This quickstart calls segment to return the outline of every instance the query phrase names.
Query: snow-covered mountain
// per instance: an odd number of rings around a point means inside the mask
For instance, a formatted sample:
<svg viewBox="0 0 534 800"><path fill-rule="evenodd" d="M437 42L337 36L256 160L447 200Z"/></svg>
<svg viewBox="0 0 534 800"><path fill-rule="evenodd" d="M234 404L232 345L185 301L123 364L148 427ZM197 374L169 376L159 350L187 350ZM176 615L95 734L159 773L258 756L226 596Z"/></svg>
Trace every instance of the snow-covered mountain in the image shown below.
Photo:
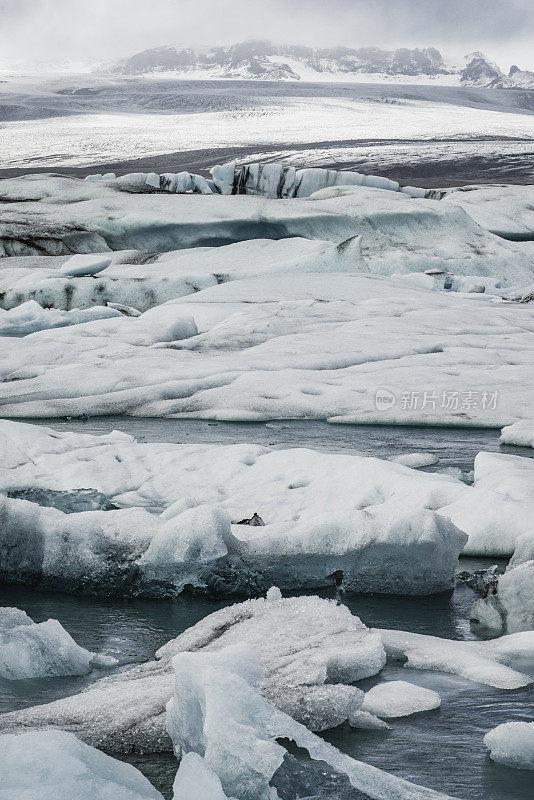
<svg viewBox="0 0 534 800"><path fill-rule="evenodd" d="M502 88L534 88L534 73L523 71L514 65L507 76L483 54L477 51L466 57L466 65L463 69L447 63L440 52L433 47L389 50L372 47L354 49L344 47L316 49L297 45L276 45L269 41L259 40L242 42L226 47L215 47L205 51L188 48L180 49L170 46L147 49L115 64L110 68L111 72L124 75L169 74L192 78L233 79L281 81L389 81L413 83L439 83L456 85L491 86Z"/></svg>

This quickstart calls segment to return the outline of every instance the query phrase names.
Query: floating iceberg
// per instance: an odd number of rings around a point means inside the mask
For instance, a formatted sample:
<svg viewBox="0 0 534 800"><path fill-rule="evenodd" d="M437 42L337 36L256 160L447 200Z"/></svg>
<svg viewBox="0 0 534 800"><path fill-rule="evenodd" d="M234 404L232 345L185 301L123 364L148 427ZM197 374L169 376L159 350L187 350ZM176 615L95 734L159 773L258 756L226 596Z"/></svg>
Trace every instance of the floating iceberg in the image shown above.
<svg viewBox="0 0 534 800"><path fill-rule="evenodd" d="M0 497L5 521L0 536L3 578L13 581L32 581L76 591L175 595L187 587L219 596L255 594L275 583L285 589L316 588L342 584L346 591L427 594L449 589L467 535L436 510L460 496L467 502L474 489L447 476L421 473L388 461L300 449L274 451L254 445L233 446L138 444L128 435L114 433L103 437L61 433L3 420L0 424L0 453L4 454L6 468L0 470L0 490L18 497ZM67 514L57 508L56 493L81 489L102 493L117 510L81 511ZM22 499L27 491L41 490L40 505ZM257 512L265 525L254 526L239 524ZM46 490L52 493L47 507Z"/></svg>
<svg viewBox="0 0 534 800"><path fill-rule="evenodd" d="M81 742L71 733L58 730L20 732L16 735L0 735L0 773L2 777L0 796L3 800L30 800L35 797L41 800L108 800L163 800L162 796L134 766L117 760Z"/></svg>
<svg viewBox="0 0 534 800"><path fill-rule="evenodd" d="M126 669L95 682L79 694L44 705L0 716L0 730L16 731L23 727L53 727L72 731L89 744L115 751L156 752L170 747L164 724L165 705L172 694L172 657L178 653L205 651L211 653L243 641L257 653L264 668L262 692L274 705L315 729L320 730L338 725L346 720L358 727L381 725L370 713L364 714L359 710L365 696L352 682L377 673L385 664L385 654L378 635L371 633L345 606L315 597L282 598L278 590L271 589L267 597L231 606L211 614L160 649L157 654L158 660Z"/></svg>
<svg viewBox="0 0 534 800"><path fill-rule="evenodd" d="M490 758L494 761L514 768L534 770L534 722L521 722L517 721L501 724L487 733L484 737L484 743L490 751Z"/></svg>
<svg viewBox="0 0 534 800"><path fill-rule="evenodd" d="M460 641L444 639L432 636L395 630L373 629L380 637L389 659L405 661L406 668L447 672L477 682L503 689L515 689L529 685L534 679L513 669L508 665L526 658L532 658L534 651L534 632L515 633L488 641Z"/></svg>
<svg viewBox="0 0 534 800"><path fill-rule="evenodd" d="M366 695L361 709L382 718L395 718L407 716L412 714L437 709L441 704L441 698L437 692L403 681L388 681L377 685L364 694Z"/></svg>
<svg viewBox="0 0 534 800"><path fill-rule="evenodd" d="M528 447L534 447L534 420L530 419L523 419L509 426L504 427L501 432L501 442L504 444Z"/></svg>
<svg viewBox="0 0 534 800"><path fill-rule="evenodd" d="M192 750L182 757L173 787L173 800L220 800L236 800L227 797L222 788L221 781L215 772L209 767L204 759Z"/></svg>
<svg viewBox="0 0 534 800"><path fill-rule="evenodd" d="M515 552L504 574L488 586L483 597L475 602L471 610L471 617L486 627L497 630L505 630L510 633L526 630L534 630L534 534L525 534L517 539Z"/></svg>
<svg viewBox="0 0 534 800"><path fill-rule="evenodd" d="M343 754L271 704L260 692L262 672L259 662L253 651L243 644L235 644L216 652L187 652L176 655L172 661L175 674L174 695L167 707L167 725L177 756L191 752L202 755L207 766L217 774L226 793L241 800L268 800L273 797L273 777L283 763L286 751L278 740L289 739L307 750L312 759L323 761L340 774L347 776L352 786L369 797L378 800L417 800L444 799L445 795L407 782Z"/></svg>
<svg viewBox="0 0 534 800"><path fill-rule="evenodd" d="M57 620L53 619L35 624L25 612L16 608L0 608L0 677L12 680L18 679L75 675L83 675L89 673L93 664L94 654L79 646Z"/></svg>
<svg viewBox="0 0 534 800"><path fill-rule="evenodd" d="M279 590L271 588L266 599L252 600L211 614L158 651L157 657L169 659L179 652L215 651L240 642L246 642L259 656L264 672L261 693L280 709L313 730L329 729L351 719L364 701L363 692L349 684L375 674L385 665L385 654L378 636L370 634L366 626L345 607L316 597L282 598Z"/></svg>

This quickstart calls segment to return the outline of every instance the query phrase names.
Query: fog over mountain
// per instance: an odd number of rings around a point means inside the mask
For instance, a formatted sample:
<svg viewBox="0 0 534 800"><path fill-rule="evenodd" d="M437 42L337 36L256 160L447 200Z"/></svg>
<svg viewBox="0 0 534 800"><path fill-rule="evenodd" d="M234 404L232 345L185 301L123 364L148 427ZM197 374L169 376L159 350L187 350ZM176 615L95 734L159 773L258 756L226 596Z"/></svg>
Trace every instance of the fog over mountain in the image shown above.
<svg viewBox="0 0 534 800"><path fill-rule="evenodd" d="M4 64L54 63L97 64L104 60L115 61L137 52L167 44L181 48L207 48L215 45L229 46L238 41L257 39L314 47L329 48L341 46L356 49L373 46L388 50L400 48L435 48L459 61L466 52L479 49L502 66L506 73L515 63L524 69L534 69L532 42L534 27L534 6L529 0L375 0L371 3L363 0L332 0L327 4L318 0L261 0L117 0L11 0L0 0L0 59Z"/></svg>

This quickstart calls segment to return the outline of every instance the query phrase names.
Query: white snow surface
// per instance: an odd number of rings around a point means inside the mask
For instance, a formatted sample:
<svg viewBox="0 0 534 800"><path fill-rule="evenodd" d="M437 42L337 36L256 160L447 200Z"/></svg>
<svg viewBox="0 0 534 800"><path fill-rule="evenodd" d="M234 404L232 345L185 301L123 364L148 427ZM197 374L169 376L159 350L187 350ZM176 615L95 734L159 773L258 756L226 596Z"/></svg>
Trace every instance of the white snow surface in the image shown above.
<svg viewBox="0 0 534 800"><path fill-rule="evenodd" d="M530 447L534 447L534 419L524 419L516 422L509 426L504 427L501 432L501 442L505 444L519 446Z"/></svg>
<svg viewBox="0 0 534 800"><path fill-rule="evenodd" d="M450 673L466 679L501 689L516 689L529 685L534 679L514 669L510 665L532 657L534 653L534 631L512 633L490 641L465 641L444 639L433 636L396 630L371 629L379 635L385 648L388 659L405 661L405 668L431 670Z"/></svg>
<svg viewBox="0 0 534 800"><path fill-rule="evenodd" d="M51 619L35 624L25 612L16 608L0 608L0 677L12 680L18 679L75 675L83 675L90 672L93 653L79 646L57 620Z"/></svg>
<svg viewBox="0 0 534 800"><path fill-rule="evenodd" d="M214 612L160 649L157 654L158 660L122 670L92 684L79 694L44 705L0 715L0 730L17 731L23 728L53 727L72 731L89 744L115 751L156 752L170 748L164 725L164 707L172 694L172 658L176 653L203 652L209 654L240 642L257 653L263 667L262 692L274 705L315 729L320 730L338 725L346 720L358 727L374 722L370 714L362 716L360 710L365 694L351 682L376 674L385 663L385 654L378 636L372 633L344 606L316 597L282 598L279 591L272 588L265 599L250 600Z"/></svg>
<svg viewBox="0 0 534 800"><path fill-rule="evenodd" d="M74 734L59 730L30 731L0 736L0 773L2 777L0 788L0 800L96 800L163 800L162 796L141 772L131 765L117 760L78 740Z"/></svg>
<svg viewBox="0 0 534 800"><path fill-rule="evenodd" d="M484 737L484 743L490 751L490 757L493 761L513 768L534 770L534 722L526 722L514 721L501 724L487 733Z"/></svg>
<svg viewBox="0 0 534 800"><path fill-rule="evenodd" d="M140 416L183 416L244 421L309 417L344 422L436 423L447 425L503 425L532 414L534 360L532 312L527 303L495 305L483 295L457 295L421 290L378 276L337 274L251 278L224 283L153 308L136 319L99 320L12 341L1 357L2 416L55 416L87 414L124 413ZM386 388L393 394L391 405L377 407L376 394Z"/></svg>
<svg viewBox="0 0 534 800"><path fill-rule="evenodd" d="M352 786L377 800L444 800L445 795L412 784L343 754L271 704L260 692L262 671L255 652L242 643L229 646L217 652L190 652L177 654L172 661L175 673L174 694L167 707L167 726L177 754L195 752L202 755L207 765L219 776L224 791L240 800L270 800L273 796L270 786L271 778L281 764L286 751L275 739L288 738L307 750L312 759L324 761L338 772L347 775Z"/></svg>
<svg viewBox="0 0 534 800"><path fill-rule="evenodd" d="M441 703L441 698L437 692L405 681L388 681L378 684L366 692L362 710L366 711L383 718L398 718L421 712L432 710L439 707Z"/></svg>

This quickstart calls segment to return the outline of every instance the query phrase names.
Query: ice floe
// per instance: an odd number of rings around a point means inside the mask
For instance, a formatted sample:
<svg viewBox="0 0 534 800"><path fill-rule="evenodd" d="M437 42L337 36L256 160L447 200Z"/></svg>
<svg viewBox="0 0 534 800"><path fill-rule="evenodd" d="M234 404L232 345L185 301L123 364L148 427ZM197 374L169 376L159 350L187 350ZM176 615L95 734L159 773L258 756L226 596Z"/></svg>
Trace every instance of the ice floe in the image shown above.
<svg viewBox="0 0 534 800"><path fill-rule="evenodd" d="M111 258L104 256L95 256L88 254L86 255L75 255L68 259L60 268L60 274L69 277L73 277L92 276L100 272L111 264Z"/></svg>
<svg viewBox="0 0 534 800"><path fill-rule="evenodd" d="M92 653L79 646L57 620L53 619L35 624L25 612L16 608L0 608L0 677L12 680L30 678L75 675L84 675L90 671L94 657Z"/></svg>
<svg viewBox="0 0 534 800"><path fill-rule="evenodd" d="M531 657L534 653L534 631L514 633L490 641L460 641L445 639L433 636L396 630L373 629L380 637L389 659L405 661L405 668L447 672L480 683L502 689L515 689L529 685L534 679L514 669L510 665Z"/></svg>
<svg viewBox="0 0 534 800"><path fill-rule="evenodd" d="M6 800L72 800L76 798L83 800L162 800L162 796L141 772L131 765L117 760L91 747L77 739L73 733L56 730L22 732L16 735L0 735L0 773L2 777L0 796Z"/></svg>
<svg viewBox="0 0 534 800"><path fill-rule="evenodd" d="M530 311L527 306L511 304L496 306L483 295L455 295L411 289L384 277L339 274L285 275L273 278L251 278L221 284L153 308L135 319L99 320L12 341L0 364L3 416L50 416L109 413L148 416L185 416L232 420L259 420L297 418L326 418L341 422L401 422L502 426L530 412L534 370ZM146 349L157 342L172 342L170 346Z"/></svg>
<svg viewBox="0 0 534 800"><path fill-rule="evenodd" d="M170 747L164 724L165 705L172 695L172 657L178 653L205 652L209 654L243 641L258 655L263 667L262 693L277 707L316 730L333 727L347 720L356 727L379 727L381 723L371 715L360 710L365 694L351 682L376 674L385 664L385 654L378 636L369 632L365 625L344 606L316 597L282 598L278 590L272 588L266 599L251 600L214 612L160 649L157 654L158 660L122 670L92 684L79 694L47 704L0 716L0 730L16 731L22 728L53 727L72 731L89 744L114 751L156 752Z"/></svg>
<svg viewBox="0 0 534 800"><path fill-rule="evenodd" d="M376 685L365 694L362 710L369 712L378 717L387 718L395 718L407 716L416 713L432 710L438 708L442 702L438 692L403 681L388 681Z"/></svg>
<svg viewBox="0 0 534 800"><path fill-rule="evenodd" d="M501 724L487 733L484 737L484 743L490 751L490 757L493 761L513 768L534 770L534 722L527 722L515 721Z"/></svg>

